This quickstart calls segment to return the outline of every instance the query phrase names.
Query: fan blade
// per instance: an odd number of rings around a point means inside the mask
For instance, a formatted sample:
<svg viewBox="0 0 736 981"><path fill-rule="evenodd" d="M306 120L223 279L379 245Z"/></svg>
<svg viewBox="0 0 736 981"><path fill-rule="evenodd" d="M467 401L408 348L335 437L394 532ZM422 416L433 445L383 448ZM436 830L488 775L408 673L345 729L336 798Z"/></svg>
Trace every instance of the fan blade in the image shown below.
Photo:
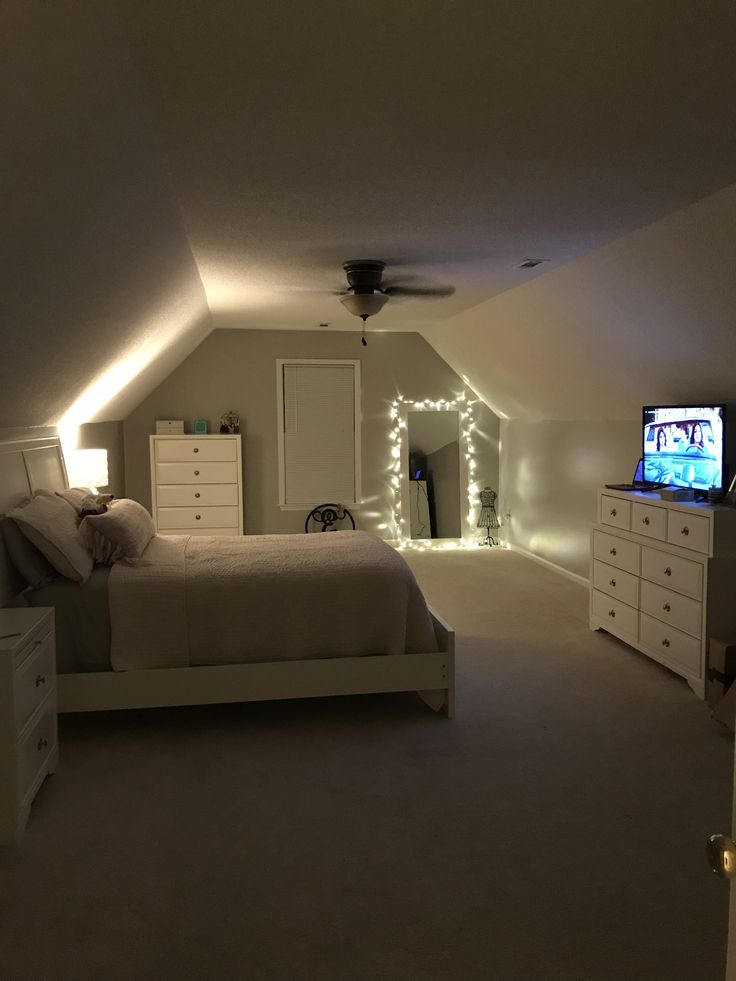
<svg viewBox="0 0 736 981"><path fill-rule="evenodd" d="M422 287L406 286L398 284L386 287L383 291L386 295L393 297L412 297L435 298L443 298L448 297L454 294L455 290L453 286Z"/></svg>

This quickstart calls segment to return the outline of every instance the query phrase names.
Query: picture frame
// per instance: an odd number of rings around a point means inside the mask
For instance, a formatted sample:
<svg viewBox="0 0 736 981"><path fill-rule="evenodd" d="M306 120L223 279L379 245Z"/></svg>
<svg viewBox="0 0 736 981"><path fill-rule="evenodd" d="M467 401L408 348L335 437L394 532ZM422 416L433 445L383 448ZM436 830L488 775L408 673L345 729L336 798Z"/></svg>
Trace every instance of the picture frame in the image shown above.
<svg viewBox="0 0 736 981"><path fill-rule="evenodd" d="M193 425L193 433L196 435L203 435L208 433L208 421L204 419L195 419Z"/></svg>

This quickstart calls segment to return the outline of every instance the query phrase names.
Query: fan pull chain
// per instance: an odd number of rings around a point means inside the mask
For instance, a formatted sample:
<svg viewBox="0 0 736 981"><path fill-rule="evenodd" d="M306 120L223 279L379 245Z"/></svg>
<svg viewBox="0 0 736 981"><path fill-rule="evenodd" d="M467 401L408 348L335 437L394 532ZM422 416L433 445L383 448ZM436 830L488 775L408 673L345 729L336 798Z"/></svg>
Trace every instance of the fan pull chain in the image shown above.
<svg viewBox="0 0 736 981"><path fill-rule="evenodd" d="M361 342L363 346L367 346L367 341L365 335L365 326L367 319L367 315L363 315L361 318L363 323L363 326Z"/></svg>

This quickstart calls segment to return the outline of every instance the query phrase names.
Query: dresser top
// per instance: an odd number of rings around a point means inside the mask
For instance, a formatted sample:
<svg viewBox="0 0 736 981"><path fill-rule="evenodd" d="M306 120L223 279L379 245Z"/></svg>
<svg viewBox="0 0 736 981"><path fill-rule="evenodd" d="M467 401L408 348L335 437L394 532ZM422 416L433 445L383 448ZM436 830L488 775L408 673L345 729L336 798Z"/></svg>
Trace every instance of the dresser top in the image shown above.
<svg viewBox="0 0 736 981"><path fill-rule="evenodd" d="M53 618L54 611L52 607L21 607L17 608L0 608L0 653L12 652L29 632L35 628L45 620Z"/></svg>

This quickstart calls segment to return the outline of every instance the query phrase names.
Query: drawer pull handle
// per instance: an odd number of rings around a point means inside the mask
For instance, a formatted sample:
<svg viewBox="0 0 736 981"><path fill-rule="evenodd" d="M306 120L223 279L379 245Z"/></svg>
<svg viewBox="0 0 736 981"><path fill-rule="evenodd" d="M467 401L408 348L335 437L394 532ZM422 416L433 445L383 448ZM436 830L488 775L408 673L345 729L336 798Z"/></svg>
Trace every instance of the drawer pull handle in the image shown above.
<svg viewBox="0 0 736 981"><path fill-rule="evenodd" d="M670 645L670 641L666 638L662 640L662 646L666 647L667 649Z"/></svg>
<svg viewBox="0 0 736 981"><path fill-rule="evenodd" d="M196 520L201 520L201 516L200 514L196 514L195 517Z"/></svg>
<svg viewBox="0 0 736 981"><path fill-rule="evenodd" d="M664 574L668 576L671 576L672 574L672 570L670 567L666 567L664 571Z"/></svg>
<svg viewBox="0 0 736 981"><path fill-rule="evenodd" d="M40 752L48 746L48 742L45 738L41 737L38 741L37 746L37 750Z"/></svg>
<svg viewBox="0 0 736 981"><path fill-rule="evenodd" d="M610 510L610 515L614 517L616 516L617 512L618 511L614 508Z"/></svg>
<svg viewBox="0 0 736 981"><path fill-rule="evenodd" d="M681 530L681 534L685 535L685 536L689 535L689 530L688 526L684 526Z"/></svg>
<svg viewBox="0 0 736 981"><path fill-rule="evenodd" d="M615 587L616 585L616 580L614 579L610 579L609 582L609 584L611 587Z"/></svg>
<svg viewBox="0 0 736 981"><path fill-rule="evenodd" d="M201 473L200 472L199 470L195 470L194 473L195 476L197 476Z"/></svg>
<svg viewBox="0 0 736 981"><path fill-rule="evenodd" d="M662 609L666 612L670 612L671 610L671 606L668 601L663 604L663 605Z"/></svg>
<svg viewBox="0 0 736 981"><path fill-rule="evenodd" d="M614 547L610 549L609 554L616 556L617 554L617 549Z"/></svg>
<svg viewBox="0 0 736 981"><path fill-rule="evenodd" d="M195 492L195 495L194 495L196 499L199 499L201 495L200 494L199 492Z"/></svg>
<svg viewBox="0 0 736 981"><path fill-rule="evenodd" d="M609 610L609 614L608 612L609 617L614 618L615 618L616 615L615 610Z"/></svg>
<svg viewBox="0 0 736 981"><path fill-rule="evenodd" d="M643 524L647 526L650 524L650 518L647 516L645 516L642 520Z"/></svg>
<svg viewBox="0 0 736 981"><path fill-rule="evenodd" d="M40 674L36 676L35 681L35 686L38 687L46 682L46 677Z"/></svg>
<svg viewBox="0 0 736 981"><path fill-rule="evenodd" d="M199 448L194 446L193 451L195 454L199 452Z"/></svg>

